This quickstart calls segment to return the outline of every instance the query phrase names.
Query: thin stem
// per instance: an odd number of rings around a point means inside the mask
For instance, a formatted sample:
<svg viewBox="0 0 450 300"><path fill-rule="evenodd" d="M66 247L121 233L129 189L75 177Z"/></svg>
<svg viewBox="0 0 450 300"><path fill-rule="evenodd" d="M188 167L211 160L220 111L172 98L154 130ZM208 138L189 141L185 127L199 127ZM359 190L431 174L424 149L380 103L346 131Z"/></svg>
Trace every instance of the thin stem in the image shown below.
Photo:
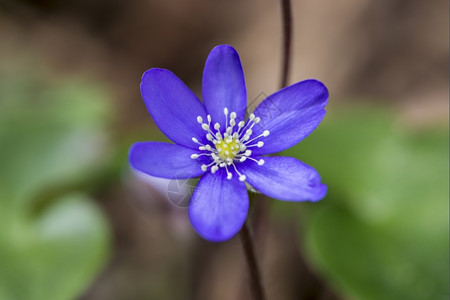
<svg viewBox="0 0 450 300"><path fill-rule="evenodd" d="M265 296L261 280L261 276L257 262L255 250L254 249L253 240L249 230L249 226L246 222L242 228L240 234L251 280L251 288L255 300L264 300ZM283 27L283 41L282 64L280 88L287 86L289 72L291 52L292 28L292 16L290 0L281 0ZM260 225L262 223L266 216L263 212L267 209L265 201L261 201L260 206L259 215L255 216L258 222L255 222L255 225Z"/></svg>
<svg viewBox="0 0 450 300"><path fill-rule="evenodd" d="M281 0L282 15L283 25L283 44L282 63L281 80L280 84L280 88L287 86L288 78L290 63L291 51L292 29L292 18L291 5L290 0Z"/></svg>
<svg viewBox="0 0 450 300"><path fill-rule="evenodd" d="M256 255L254 248L252 237L250 233L249 228L247 223L245 223L241 230L240 234L246 259L248 266L249 274L251 278L251 287L253 295L255 300L264 300L265 297L261 281L261 278L257 262Z"/></svg>

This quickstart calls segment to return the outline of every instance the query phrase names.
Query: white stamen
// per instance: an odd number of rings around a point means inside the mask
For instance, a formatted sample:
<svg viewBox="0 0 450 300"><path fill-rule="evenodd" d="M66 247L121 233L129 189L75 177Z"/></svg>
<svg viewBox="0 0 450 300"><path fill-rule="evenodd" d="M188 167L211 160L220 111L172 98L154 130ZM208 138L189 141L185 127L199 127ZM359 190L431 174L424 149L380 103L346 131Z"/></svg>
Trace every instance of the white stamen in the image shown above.
<svg viewBox="0 0 450 300"><path fill-rule="evenodd" d="M216 165L215 165L211 167L211 173L213 174L218 170L218 166Z"/></svg>
<svg viewBox="0 0 450 300"><path fill-rule="evenodd" d="M197 116L197 121L206 132L206 141L204 145L197 137L192 137L192 141L199 145L198 149L205 152L191 154L191 158L196 159L202 156L210 156L209 163L200 165L201 170L205 172L209 169L213 175L220 168L225 168L227 175L229 181L233 176L233 172L237 174L238 178L242 182L246 181L246 175L240 173L237 168L236 164L244 162L248 159L254 161L260 166L264 165L264 160L251 157L252 151L247 148L254 147L264 147L264 141L259 141L253 144L250 142L269 136L269 130L265 130L260 134L251 138L254 126L262 120L251 113L247 121L236 121L237 116L237 112L230 112L226 106L223 111L225 116L225 125L224 130L220 130L221 126L220 123L211 124L212 120L211 114L206 116L207 124L201 116ZM227 169L231 165L233 169ZM236 131L233 128L237 125Z"/></svg>

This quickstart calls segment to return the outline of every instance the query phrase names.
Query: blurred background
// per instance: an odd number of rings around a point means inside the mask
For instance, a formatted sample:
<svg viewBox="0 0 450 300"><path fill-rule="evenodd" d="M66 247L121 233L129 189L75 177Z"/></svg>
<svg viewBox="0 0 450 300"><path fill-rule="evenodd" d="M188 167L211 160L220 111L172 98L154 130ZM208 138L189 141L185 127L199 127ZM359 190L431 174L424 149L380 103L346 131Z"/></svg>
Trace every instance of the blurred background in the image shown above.
<svg viewBox="0 0 450 300"><path fill-rule="evenodd" d="M222 244L208 243L195 234L188 221L184 193L190 187L184 182L163 181L132 173L127 162L127 150L134 141L167 140L154 125L139 94L141 73L154 66L170 69L200 96L203 65L210 50L217 44L231 44L239 51L246 77L249 101L254 106L279 88L281 63L281 17L279 1L133 0L0 0L0 300L242 299L249 298L247 273L239 237ZM448 140L449 86L449 12L448 1L390 0L328 0L322 1L292 0L294 28L290 84L308 78L320 79L329 87L330 99L327 116L315 132L283 155L293 156L317 168L330 191L320 203L287 203L255 195L254 200L267 202L266 222L257 234L257 249L268 299L369 299L448 299L448 244L449 144Z"/></svg>

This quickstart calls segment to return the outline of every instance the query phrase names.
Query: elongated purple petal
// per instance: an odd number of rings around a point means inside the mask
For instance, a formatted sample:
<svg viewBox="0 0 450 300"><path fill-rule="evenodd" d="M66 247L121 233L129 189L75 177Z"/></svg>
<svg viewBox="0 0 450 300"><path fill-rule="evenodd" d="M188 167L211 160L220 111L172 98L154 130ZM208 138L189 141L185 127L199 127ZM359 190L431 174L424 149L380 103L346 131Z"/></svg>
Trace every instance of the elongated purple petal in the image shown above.
<svg viewBox="0 0 450 300"><path fill-rule="evenodd" d="M238 233L245 221L248 212L249 202L245 184L241 182L235 176L230 180L225 179L226 175L225 170L221 169L214 174L206 173L200 180L192 196L188 211L190 220L195 230L204 238L210 241L219 242L228 240Z"/></svg>
<svg viewBox="0 0 450 300"><path fill-rule="evenodd" d="M237 121L244 120L246 109L247 96L244 75L238 54L234 48L228 45L221 45L214 48L210 53L205 64L203 76L203 82L202 91L203 99L207 112L211 115L213 122L218 122L224 129L225 123L224 107L228 107L229 113L236 112L237 116Z"/></svg>
<svg viewBox="0 0 450 300"><path fill-rule="evenodd" d="M254 114L262 119L254 128L252 138L262 134L264 130L269 130L271 134L267 137L258 139L257 141L264 141L264 146L260 148L253 148L253 153L256 155L268 154L278 152L286 149L298 143L308 135L319 125L325 114L325 107L328 101L328 90L322 83L316 80L305 80L287 87L273 94L267 98L255 109Z"/></svg>
<svg viewBox="0 0 450 300"><path fill-rule="evenodd" d="M259 191L269 196L280 200L293 201L317 201L322 199L326 194L327 190L327 186L321 183L321 178L317 171L313 168L294 158L288 157L256 157L256 159L264 159L264 165L260 166L255 162L251 161L239 165L240 171L247 176L247 182Z"/></svg>
<svg viewBox="0 0 450 300"><path fill-rule="evenodd" d="M154 68L145 72L142 78L141 87L141 93L147 108L154 121L161 131L169 138L176 143L187 147L196 148L199 146L192 141L192 137L196 138L200 141L205 141L205 132L197 121L197 115L206 120L206 110L200 101L195 95L178 77L168 70Z"/></svg>
<svg viewBox="0 0 450 300"><path fill-rule="evenodd" d="M186 147L167 143L157 142L139 142L132 145L129 152L129 160L132 167L137 170L153 176L171 179L173 178L184 179L200 176L205 172L201 170L201 162L197 159L191 159L191 155L198 152Z"/></svg>

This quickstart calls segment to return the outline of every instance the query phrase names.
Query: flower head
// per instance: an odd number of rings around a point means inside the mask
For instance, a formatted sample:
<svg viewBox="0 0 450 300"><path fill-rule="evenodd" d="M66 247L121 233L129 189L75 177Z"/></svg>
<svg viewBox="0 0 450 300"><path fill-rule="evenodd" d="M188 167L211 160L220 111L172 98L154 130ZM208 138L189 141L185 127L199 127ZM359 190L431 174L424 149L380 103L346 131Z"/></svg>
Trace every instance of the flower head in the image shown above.
<svg viewBox="0 0 450 300"><path fill-rule="evenodd" d="M305 80L287 87L269 96L246 118L247 96L243 72L238 54L231 46L223 45L214 48L210 53L205 65L202 90L203 104L181 80L168 70L154 68L145 72L142 78L141 93L147 108L157 126L174 144L158 142L138 142L131 147L129 155L130 164L135 169L153 176L168 178L189 178L202 176L192 195L188 210L190 220L195 230L204 238L211 241L224 241L234 236L244 224L248 211L249 203L246 184L271 197L287 201L318 201L325 196L327 189L316 170L300 161L290 157L277 157L263 156L287 149L301 141L317 127L325 114L325 109L328 99L328 91L322 83L316 80Z"/></svg>

